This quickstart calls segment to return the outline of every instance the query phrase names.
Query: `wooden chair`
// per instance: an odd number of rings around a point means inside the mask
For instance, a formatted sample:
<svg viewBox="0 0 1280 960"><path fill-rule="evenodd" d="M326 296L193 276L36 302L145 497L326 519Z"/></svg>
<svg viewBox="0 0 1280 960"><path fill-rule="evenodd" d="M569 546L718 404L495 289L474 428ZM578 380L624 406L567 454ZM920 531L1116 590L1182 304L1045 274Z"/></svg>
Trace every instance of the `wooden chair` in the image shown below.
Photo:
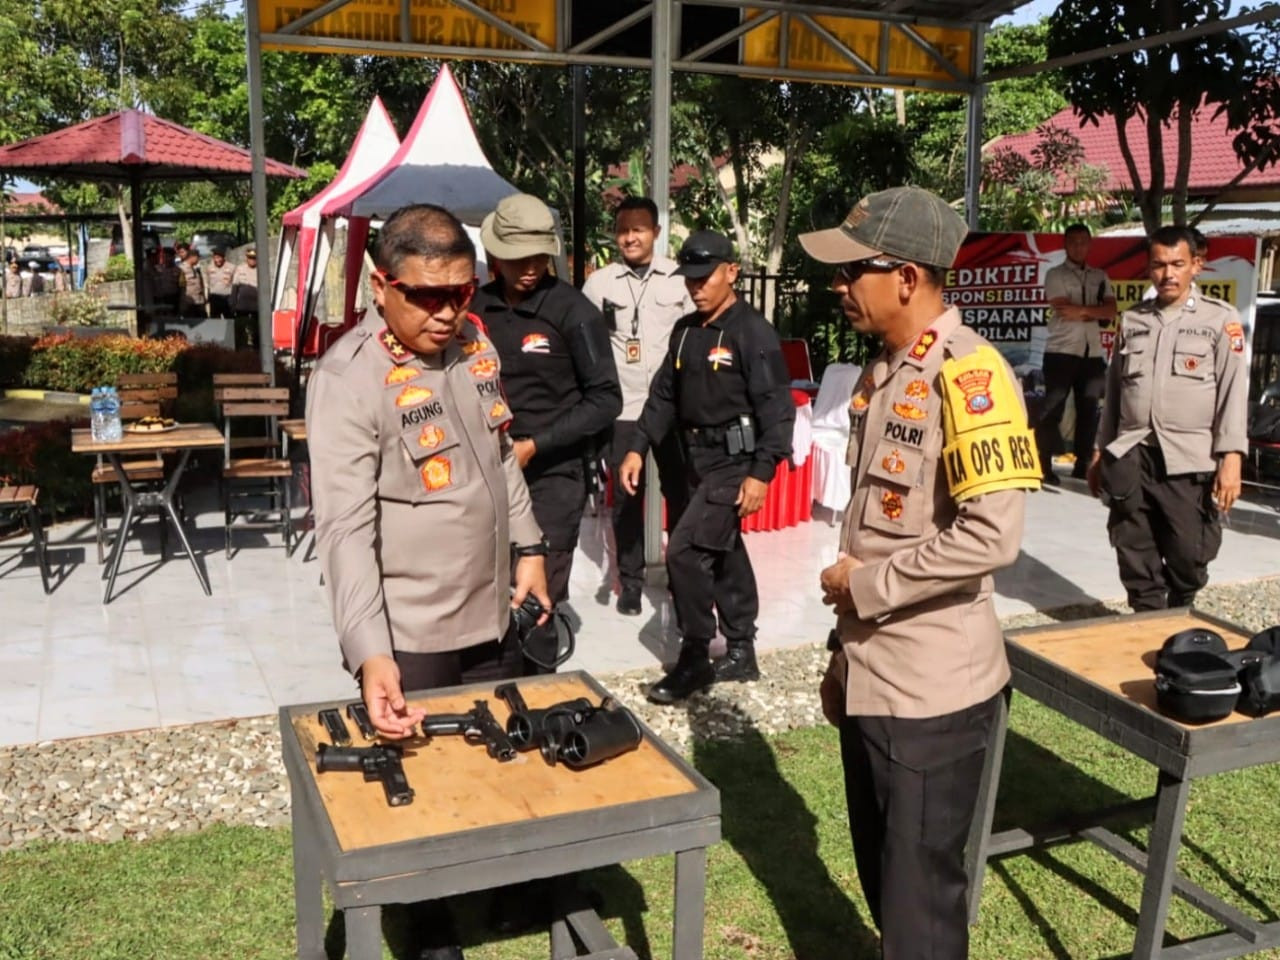
<svg viewBox="0 0 1280 960"><path fill-rule="evenodd" d="M116 386L121 405L120 416L126 422L148 416L171 416L177 397L177 374L173 372L146 374L124 374L119 377ZM90 477L94 492L94 519L99 564L104 563L107 534L106 491L119 482L114 467L100 455ZM160 454L151 457L123 462L126 474L133 483L147 482L160 483L164 481L164 465ZM167 522L160 518L161 553L163 557L167 548Z"/></svg>
<svg viewBox="0 0 1280 960"><path fill-rule="evenodd" d="M31 485L0 485L0 510L25 511L30 529L38 567L45 594L51 593L50 577L42 522L37 506L39 491L38 487Z"/></svg>
<svg viewBox="0 0 1280 960"><path fill-rule="evenodd" d="M291 552L292 529L291 502L292 464L288 459L272 456L279 448L279 420L289 414L289 390L285 387L253 387L223 386L221 393L221 409L224 439L224 461L222 475L226 555L231 556L232 528L235 517L262 513L248 508L233 509L237 501L266 499L270 503L266 513L278 513L279 519L254 520L241 524L242 528L280 528L283 532L286 555ZM249 439L243 436L233 436L234 424L255 418L266 426L261 441L253 450L250 444L233 442ZM243 456L244 451L257 456Z"/></svg>
<svg viewBox="0 0 1280 960"><path fill-rule="evenodd" d="M215 409L221 411L225 391L229 388L271 388L271 374L255 372L252 373L214 373L212 378ZM253 429L248 435L232 435L231 440L232 449L262 450L267 448L278 449L279 436L273 438Z"/></svg>

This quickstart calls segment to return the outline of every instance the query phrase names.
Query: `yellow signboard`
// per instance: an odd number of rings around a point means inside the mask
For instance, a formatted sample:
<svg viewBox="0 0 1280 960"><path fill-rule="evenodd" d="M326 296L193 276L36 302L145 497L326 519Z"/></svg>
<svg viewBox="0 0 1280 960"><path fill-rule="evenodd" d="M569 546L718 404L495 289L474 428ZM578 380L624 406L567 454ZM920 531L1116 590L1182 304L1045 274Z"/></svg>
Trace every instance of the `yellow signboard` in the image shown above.
<svg viewBox="0 0 1280 960"><path fill-rule="evenodd" d="M836 16L813 16L813 20L869 65L880 76L941 81L950 84L958 83L957 78L904 32L902 28L892 23ZM794 14L790 19L787 67L791 69L850 74L849 82L857 84L857 74L866 73ZM966 78L973 77L973 37L970 29L915 25L911 28ZM775 17L745 34L742 46L742 62L747 66L780 67L781 18ZM888 63L881 63L881 29L888 31ZM747 10L748 19L761 16L761 10Z"/></svg>
<svg viewBox="0 0 1280 960"><path fill-rule="evenodd" d="M401 35L401 0L352 0L340 8L302 30L301 36L396 43L403 41L423 45L470 48L478 51L527 49L526 45L494 25L462 9L449 0L409 0L409 37ZM476 4L511 26L554 48L557 40L556 0L476 0ZM291 43L278 35L280 30L323 5L326 0L259 0L261 33L277 35L262 45L268 49L289 49L307 52L358 52L351 49Z"/></svg>

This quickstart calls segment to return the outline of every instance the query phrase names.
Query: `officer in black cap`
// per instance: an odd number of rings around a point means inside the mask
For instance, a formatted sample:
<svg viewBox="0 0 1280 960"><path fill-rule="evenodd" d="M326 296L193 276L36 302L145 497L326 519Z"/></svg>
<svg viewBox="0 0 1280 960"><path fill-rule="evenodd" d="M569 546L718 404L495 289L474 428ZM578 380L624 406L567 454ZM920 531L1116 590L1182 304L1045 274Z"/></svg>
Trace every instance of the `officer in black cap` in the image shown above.
<svg viewBox="0 0 1280 960"><path fill-rule="evenodd" d="M714 231L697 231L685 241L676 259L696 310L675 324L667 355L654 380L629 453L620 467L621 484L634 493L646 452L676 429L685 449L690 494L687 507L670 535L667 552L669 581L683 643L676 666L647 692L651 702L673 704L717 681L758 679L754 648L758 598L753 570L741 534L741 518L760 510L778 462L790 454L795 412L778 337L773 327L734 291L739 269L730 240ZM718 629L729 643L727 655L712 664L708 648Z"/></svg>

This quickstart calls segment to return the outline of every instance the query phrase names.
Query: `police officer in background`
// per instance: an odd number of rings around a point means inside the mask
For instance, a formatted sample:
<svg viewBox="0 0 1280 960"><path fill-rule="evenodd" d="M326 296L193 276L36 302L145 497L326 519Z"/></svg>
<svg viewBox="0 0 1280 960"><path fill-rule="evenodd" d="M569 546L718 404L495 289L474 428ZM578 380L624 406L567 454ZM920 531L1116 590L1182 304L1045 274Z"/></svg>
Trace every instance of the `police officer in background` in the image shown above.
<svg viewBox="0 0 1280 960"><path fill-rule="evenodd" d="M648 699L659 704L672 704L717 681L755 680L759 677L754 648L758 599L753 569L741 535L741 519L760 510L779 461L790 455L795 412L777 333L757 310L738 297L734 288L739 269L730 240L712 231L697 231L686 240L679 251L677 275L683 276L696 311L678 322L670 338L668 350L639 419L632 445L619 470L623 488L634 495L647 451L675 431L684 443L689 491L688 505L669 536L666 567L683 644L675 667L648 690ZM708 649L717 632L717 617L729 651L712 665Z"/></svg>
<svg viewBox="0 0 1280 960"><path fill-rule="evenodd" d="M1071 476L1083 480L1092 454L1096 431L1098 402L1102 396L1106 362L1101 340L1101 325L1115 319L1115 298L1106 272L1086 264L1092 236L1086 225L1077 223L1067 227L1063 236L1065 261L1046 272L1044 283L1045 296L1052 308L1047 327L1048 336L1043 363L1045 394L1042 412L1035 429L1044 482L1057 487L1061 482L1052 469L1052 456L1063 448L1060 427L1068 394L1072 395L1075 414L1073 448L1076 457Z"/></svg>
<svg viewBox="0 0 1280 960"><path fill-rule="evenodd" d="M245 263L234 266L229 297L231 314L234 318L236 349L256 348L259 334L257 253L253 246L245 250Z"/></svg>
<svg viewBox="0 0 1280 960"><path fill-rule="evenodd" d="M513 417L500 393L489 390L499 362L489 338L466 316L475 288L475 250L460 222L443 208L422 204L395 211L378 233L371 281L376 309L325 353L309 383L306 414L318 548L344 663L356 675L373 724L385 738L407 737L424 712L405 703L404 691L520 676L523 667L516 643L502 643L513 607L530 592L548 607L541 532L506 427ZM437 907L418 919L424 938L422 958L461 958L447 910ZM516 555L514 597L508 588L512 548Z"/></svg>
<svg viewBox="0 0 1280 960"><path fill-rule="evenodd" d="M1207 568L1221 546L1221 518L1239 497L1246 438L1248 369L1245 358L1245 332L1232 305L1200 294L1192 282L1202 266L1192 232L1182 227L1163 227L1149 238L1149 275L1157 293L1123 313L1108 371L1097 445L1088 473L1090 489L1110 504L1108 528L1130 607L1136 611L1189 605L1208 578Z"/></svg>
<svg viewBox="0 0 1280 960"><path fill-rule="evenodd" d="M1025 490L1039 488L1039 464L1014 375L1000 354L943 302L943 278L967 234L965 223L940 197L916 187L898 187L862 198L839 227L800 236L804 251L821 262L840 265L832 285L853 328L884 343L852 396L849 452L853 494L844 519L837 561L820 574L823 598L839 614L832 659L820 690L824 714L839 729L851 834L859 879L880 934L884 960L962 960L968 949L964 847L975 809L989 733L1010 673L993 601L993 572L1016 559L1024 526Z"/></svg>
<svg viewBox="0 0 1280 960"><path fill-rule="evenodd" d="M624 490L619 480L622 458L631 449L637 421L648 395L650 385L666 354L670 333L676 321L694 310L682 278L675 275L677 263L654 252L661 231L656 204L646 197L627 197L615 209L614 235L621 260L594 271L587 279L582 292L603 314L609 333L623 397L623 411L613 426L608 462L613 484L614 502L612 520L620 585L617 611L627 615L640 615L644 572L643 474L633 495ZM669 524L673 529L683 511L686 492L678 438L673 431L653 449Z"/></svg>
<svg viewBox="0 0 1280 960"><path fill-rule="evenodd" d="M501 360L501 387L514 415L510 429L517 461L524 470L536 518L548 542L547 575L551 600L558 604L567 599L569 579L587 493L587 462L597 456L598 438L621 412L622 399L608 337L601 315L577 289L550 273L551 259L561 251L553 214L541 200L525 193L506 196L481 224L481 235L494 279L477 293L473 309L482 322ZM472 369L494 398L500 397L497 370L478 360Z"/></svg>
<svg viewBox="0 0 1280 960"><path fill-rule="evenodd" d="M232 282L235 274L235 266L227 261L225 247L215 247L212 252L211 261L205 272L209 313L211 317L227 318L232 316L231 307Z"/></svg>

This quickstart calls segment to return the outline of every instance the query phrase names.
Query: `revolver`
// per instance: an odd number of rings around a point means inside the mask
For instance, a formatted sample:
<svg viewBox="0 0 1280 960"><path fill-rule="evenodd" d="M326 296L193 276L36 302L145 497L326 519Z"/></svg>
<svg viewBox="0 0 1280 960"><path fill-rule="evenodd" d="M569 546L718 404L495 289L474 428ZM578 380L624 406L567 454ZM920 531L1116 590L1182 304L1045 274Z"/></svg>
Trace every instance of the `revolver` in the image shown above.
<svg viewBox="0 0 1280 960"><path fill-rule="evenodd" d="M516 756L516 749L504 728L497 721L485 700L475 700L473 709L467 713L449 714L428 714L420 721L420 728L424 737L461 734L468 743L484 745L489 756L502 762L513 760Z"/></svg>
<svg viewBox="0 0 1280 960"><path fill-rule="evenodd" d="M381 781L388 805L393 807L407 805L413 801L414 790L409 786L402 767L403 749L394 745L381 745L369 747L344 747L321 743L317 747L316 764L317 773L333 771L361 771L366 782Z"/></svg>

